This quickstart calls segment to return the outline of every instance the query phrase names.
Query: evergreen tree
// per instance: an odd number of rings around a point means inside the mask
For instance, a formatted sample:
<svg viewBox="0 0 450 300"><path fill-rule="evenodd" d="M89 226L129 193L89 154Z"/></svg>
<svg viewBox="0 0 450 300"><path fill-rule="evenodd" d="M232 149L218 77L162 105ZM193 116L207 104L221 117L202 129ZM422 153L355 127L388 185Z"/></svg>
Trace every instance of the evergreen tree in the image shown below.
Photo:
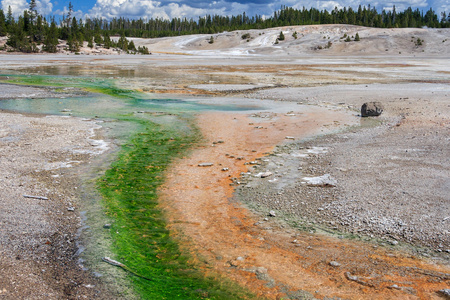
<svg viewBox="0 0 450 300"><path fill-rule="evenodd" d="M0 9L0 36L6 36L7 34L6 18L4 14L3 10Z"/></svg>
<svg viewBox="0 0 450 300"><path fill-rule="evenodd" d="M106 49L110 49L111 45L112 47L112 42L108 33L109 32L105 32L103 40L104 40L104 46Z"/></svg>
<svg viewBox="0 0 450 300"><path fill-rule="evenodd" d="M125 34L122 34L117 43L117 47L123 50L124 51L128 51L128 41L125 36Z"/></svg>
<svg viewBox="0 0 450 300"><path fill-rule="evenodd" d="M102 37L100 33L101 32L96 32L94 36L94 42L97 44L102 44L104 42Z"/></svg>
<svg viewBox="0 0 450 300"><path fill-rule="evenodd" d="M14 24L14 18L13 18L11 6L8 6L7 19L6 18L8 28Z"/></svg>
<svg viewBox="0 0 450 300"><path fill-rule="evenodd" d="M57 52L58 38L57 39L58 35L57 27L54 21L52 21L50 27L47 29L44 41L44 48L43 46L44 51L46 51L50 53L55 53Z"/></svg>
<svg viewBox="0 0 450 300"><path fill-rule="evenodd" d="M285 37L282 31L281 31L279 35L278 40L281 41L285 40Z"/></svg>
<svg viewBox="0 0 450 300"><path fill-rule="evenodd" d="M136 49L135 45L133 41L130 41L128 44L128 49L131 50L136 51Z"/></svg>
<svg viewBox="0 0 450 300"><path fill-rule="evenodd" d="M354 41L360 41L360 38L358 33L356 33L355 36Z"/></svg>
<svg viewBox="0 0 450 300"><path fill-rule="evenodd" d="M88 38L88 42L87 46L92 49L94 46L93 42L93 38L91 37Z"/></svg>
<svg viewBox="0 0 450 300"><path fill-rule="evenodd" d="M38 15L36 8L36 0L30 0L29 8L30 14L30 19L32 24L34 25L34 21L35 21Z"/></svg>

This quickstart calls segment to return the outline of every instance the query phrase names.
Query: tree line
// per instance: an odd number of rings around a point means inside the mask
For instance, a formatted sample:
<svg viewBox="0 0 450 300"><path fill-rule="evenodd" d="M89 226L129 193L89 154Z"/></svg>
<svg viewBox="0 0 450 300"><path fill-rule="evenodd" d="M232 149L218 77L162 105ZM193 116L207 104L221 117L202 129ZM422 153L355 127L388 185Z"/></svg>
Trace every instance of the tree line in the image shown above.
<svg viewBox="0 0 450 300"><path fill-rule="evenodd" d="M129 41L126 37L152 38L193 34L212 34L227 31L270 28L274 27L300 25L337 24L346 24L380 28L421 27L425 26L436 28L450 27L450 14L442 13L440 19L432 8L425 12L410 7L399 13L394 6L392 10L379 12L373 7L359 6L356 11L350 7L336 8L331 11L309 8L296 9L289 7L282 7L271 16L267 18L257 15L250 17L244 13L234 16L207 15L196 20L184 18L174 18L170 20L159 18L146 20L142 19L116 18L109 20L98 18L77 19L73 14L73 7L70 2L68 13L57 22L54 17L47 19L38 13L36 9L36 0L31 0L28 10L24 11L18 18L14 18L10 6L5 16L4 10L0 10L0 36L8 36L7 47L9 51L33 52L44 51L52 53L57 52L58 40L67 40L67 49L73 52L78 52L85 41L91 49L96 44L108 48L119 48L125 51L140 52L144 54L150 53L146 47L136 48L133 42ZM117 42L111 40L111 36L120 36Z"/></svg>

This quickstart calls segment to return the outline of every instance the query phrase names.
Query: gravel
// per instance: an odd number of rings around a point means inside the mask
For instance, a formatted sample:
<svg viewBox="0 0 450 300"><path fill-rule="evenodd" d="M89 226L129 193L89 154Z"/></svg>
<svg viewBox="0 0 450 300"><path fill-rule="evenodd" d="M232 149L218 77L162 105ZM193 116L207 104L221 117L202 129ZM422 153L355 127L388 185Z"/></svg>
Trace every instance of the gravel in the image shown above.
<svg viewBox="0 0 450 300"><path fill-rule="evenodd" d="M76 233L81 221L77 209L79 205L77 186L81 185L72 170L104 151L92 146L91 142L94 138L93 133L100 128L95 122L72 117L54 117L32 116L0 112L0 188L0 273L0 286L3 296L9 299L73 299L78 297L97 298L108 297L108 291L102 290L97 279L79 265L77 253L81 252L76 239Z"/></svg>
<svg viewBox="0 0 450 300"><path fill-rule="evenodd" d="M403 97L386 99L387 113L377 118L363 118L360 127L350 128L344 132L319 137L311 140L288 142L277 147L272 154L262 160L262 165L251 168L252 174L244 177L238 190L239 197L253 207L262 207L267 211L273 210L309 230L323 229L327 231L344 232L365 237L381 239L382 244L393 246L401 244L412 245L420 254L444 257L448 262L450 245L450 180L448 173L450 166L450 118L447 106L448 88L433 93L433 99L425 86L415 87L409 85L409 92L402 87ZM305 177L318 177L327 174L337 183L335 187L315 187L307 184ZM384 93L396 92L395 85L386 85L380 93L371 88L365 93L356 87L358 99L367 94L382 98ZM292 88L284 92L280 89L260 92L268 97L277 99L277 95L283 95L285 99L293 101L295 92ZM255 177L261 170L274 172L276 178L269 180ZM358 110L356 96L350 92L346 96L346 103ZM324 88L313 88L309 91L315 93L320 97L329 92ZM330 99L335 102L344 101L337 92L335 97Z"/></svg>

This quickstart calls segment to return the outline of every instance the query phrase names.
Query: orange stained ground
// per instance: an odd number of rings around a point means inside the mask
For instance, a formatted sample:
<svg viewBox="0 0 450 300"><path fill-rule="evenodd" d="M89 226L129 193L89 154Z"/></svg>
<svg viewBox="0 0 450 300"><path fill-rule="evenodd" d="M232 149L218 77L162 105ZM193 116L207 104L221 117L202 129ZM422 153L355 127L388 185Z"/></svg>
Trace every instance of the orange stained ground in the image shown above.
<svg viewBox="0 0 450 300"><path fill-rule="evenodd" d="M450 269L401 253L379 248L371 244L315 234L301 233L292 229L283 229L274 225L270 231L254 225L260 219L239 203L231 201L234 189L230 184L230 177L239 177L240 172L246 172L248 166L243 164L257 158L272 150L274 146L285 141L285 136L292 136L298 139L316 134L327 125L348 122L348 115L334 111L314 110L293 115L278 114L264 119L256 119L239 113L207 113L198 115L198 124L206 140L206 145L198 147L187 157L176 161L168 172L166 184L161 190L162 207L168 212L170 227L199 260L206 261L209 268L226 276L247 287L262 298L277 299L286 298L288 292L306 291L320 299L326 297L339 297L345 299L441 299L437 291L449 287ZM214 163L212 167L199 167L198 163ZM260 267L264 276L257 276L255 269ZM330 265L330 261L337 261L340 265L336 267ZM224 143L212 144L220 140ZM296 238L297 243L291 243ZM228 171L221 170L229 167Z"/></svg>

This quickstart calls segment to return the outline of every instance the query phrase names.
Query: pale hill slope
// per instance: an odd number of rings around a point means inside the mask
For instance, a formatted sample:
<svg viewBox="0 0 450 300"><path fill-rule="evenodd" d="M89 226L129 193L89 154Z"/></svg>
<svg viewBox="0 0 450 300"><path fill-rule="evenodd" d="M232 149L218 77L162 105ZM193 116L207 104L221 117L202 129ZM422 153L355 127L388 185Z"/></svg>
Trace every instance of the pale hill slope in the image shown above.
<svg viewBox="0 0 450 300"><path fill-rule="evenodd" d="M133 39L137 46L145 45L153 52L169 52L190 54L217 55L243 55L252 54L285 56L324 55L330 56L343 55L370 55L391 54L437 56L450 56L450 29L427 29L411 28L389 29L372 28L348 25L312 25L310 26L291 26L259 30L254 30L227 32L210 35L193 35L152 39ZM277 42L276 41L282 30L286 40ZM344 34L351 37L352 42L344 42ZM357 42L352 41L357 32L361 40ZM250 38L242 38L244 34L249 34ZM297 40L293 36L293 32L297 32ZM215 43L209 43L212 35ZM418 39L422 41L422 45L417 44Z"/></svg>

